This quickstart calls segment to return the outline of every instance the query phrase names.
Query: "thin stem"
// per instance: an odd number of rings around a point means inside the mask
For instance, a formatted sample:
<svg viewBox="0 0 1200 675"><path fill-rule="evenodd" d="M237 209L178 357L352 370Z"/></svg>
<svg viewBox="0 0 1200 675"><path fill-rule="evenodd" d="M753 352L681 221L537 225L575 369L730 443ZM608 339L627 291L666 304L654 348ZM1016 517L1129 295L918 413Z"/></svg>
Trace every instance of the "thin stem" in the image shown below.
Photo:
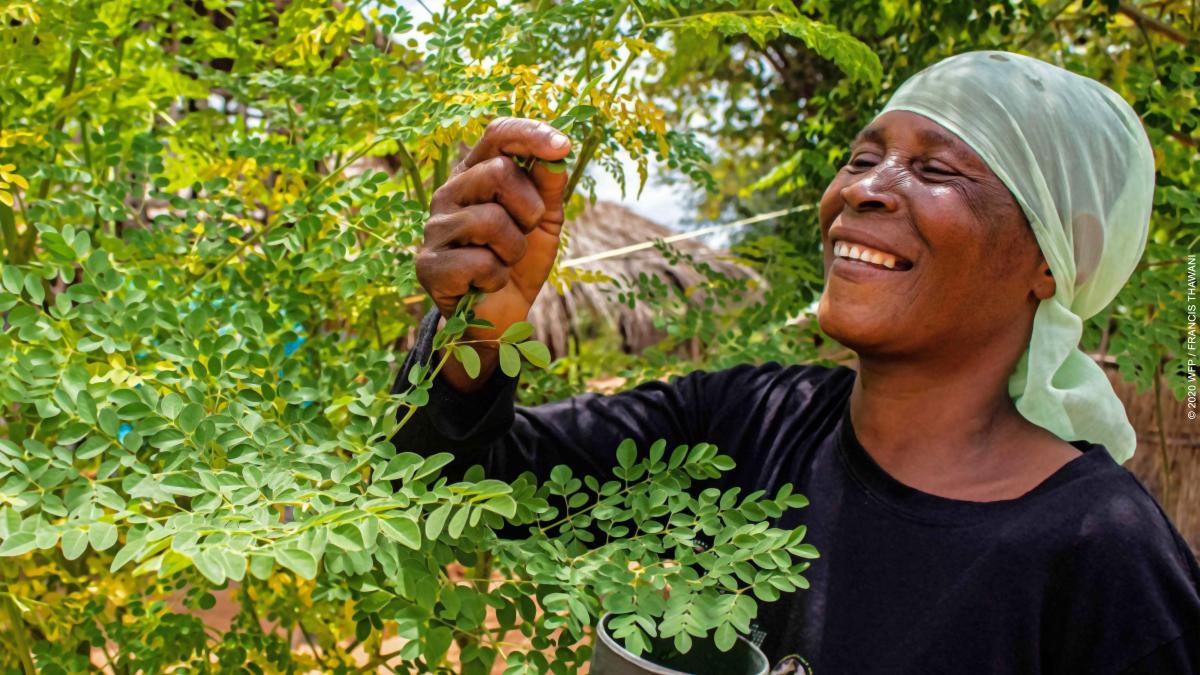
<svg viewBox="0 0 1200 675"><path fill-rule="evenodd" d="M595 151L599 146L602 140L602 135L599 125L595 125L586 139L580 153L578 160L573 168L564 193L565 199L569 200L582 176ZM636 54L631 54L621 68L614 76L609 87L614 90L619 86L632 62L636 59Z"/></svg>
<svg viewBox="0 0 1200 675"><path fill-rule="evenodd" d="M447 178L449 157L449 146L442 148L438 157L435 163L432 189L435 190L443 184Z"/></svg>
<svg viewBox="0 0 1200 675"><path fill-rule="evenodd" d="M18 658L26 675L36 675L37 671L32 659L26 627L20 611L12 597L4 597L4 603L15 638Z"/></svg>
<svg viewBox="0 0 1200 675"><path fill-rule="evenodd" d="M2 234L6 252L6 259L13 264L17 264L16 258L18 257L19 238L15 225L14 213L11 207L4 204L0 204L0 234Z"/></svg>
<svg viewBox="0 0 1200 675"><path fill-rule="evenodd" d="M1138 24L1165 36L1175 42L1186 45L1191 41L1192 37L1158 19L1146 15L1128 2L1120 2L1117 11L1133 20Z"/></svg>
<svg viewBox="0 0 1200 675"><path fill-rule="evenodd" d="M60 100L64 100L72 94L74 87L81 57L81 50L77 47L72 50L66 74L66 78ZM33 252L37 237L37 229L27 223L25 236L20 246L21 252L19 259L12 261L18 264L24 262L33 257ZM46 163L47 167L53 165L57 158L59 150L59 143L58 138L66 122L65 115L61 115L51 126L57 125L56 133L51 135L51 150L50 155ZM48 195L52 179L51 175L45 175L42 180L37 195L39 201L45 199Z"/></svg>
<svg viewBox="0 0 1200 675"><path fill-rule="evenodd" d="M323 657L316 646L307 630L302 626L300 626L301 635L303 636L313 652L314 658L323 668L327 668Z"/></svg>
<svg viewBox="0 0 1200 675"><path fill-rule="evenodd" d="M402 142L397 141L398 149L401 161L405 168L411 180L417 201L423 206L427 206L428 202L422 181L419 168L414 159Z"/></svg>

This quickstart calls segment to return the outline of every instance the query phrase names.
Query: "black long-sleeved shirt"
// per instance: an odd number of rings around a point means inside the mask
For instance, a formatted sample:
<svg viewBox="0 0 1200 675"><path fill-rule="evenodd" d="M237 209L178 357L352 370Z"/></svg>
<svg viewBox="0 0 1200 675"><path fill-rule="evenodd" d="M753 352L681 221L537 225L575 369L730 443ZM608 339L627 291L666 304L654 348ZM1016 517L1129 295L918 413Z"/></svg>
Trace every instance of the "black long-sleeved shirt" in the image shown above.
<svg viewBox="0 0 1200 675"><path fill-rule="evenodd" d="M847 402L856 373L849 368L770 364L688 374L669 383L650 382L616 395L587 394L533 408L514 405L515 380L497 371L481 391L466 396L437 381L428 402L393 440L400 450L456 452L451 472L482 463L489 476L509 481L528 469L544 478L557 463L600 477L611 476L617 444L628 436L644 447L660 437L673 444L713 443L738 464L716 487L774 491L789 482L810 499L810 507L785 513L778 527L808 526L807 538L821 553L807 574L812 586L760 607L761 646L773 664L796 653L819 675L870 673L1156 673L1200 673L1200 567L1151 494L1099 444L1071 443L1083 453L1019 499L990 502L959 501L927 494L900 483L878 466L855 438ZM436 310L427 315L399 382L410 364L428 359L438 318Z"/></svg>

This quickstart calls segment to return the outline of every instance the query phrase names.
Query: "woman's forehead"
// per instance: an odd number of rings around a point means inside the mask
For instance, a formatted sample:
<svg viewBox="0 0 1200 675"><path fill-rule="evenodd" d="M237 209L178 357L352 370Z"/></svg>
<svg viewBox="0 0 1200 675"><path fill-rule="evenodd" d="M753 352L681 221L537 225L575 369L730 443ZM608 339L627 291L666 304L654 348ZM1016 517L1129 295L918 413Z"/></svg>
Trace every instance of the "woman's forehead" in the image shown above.
<svg viewBox="0 0 1200 675"><path fill-rule="evenodd" d="M918 114L906 111L889 111L877 117L859 132L852 142L852 147L865 143L871 143L886 146L901 138L911 141L915 140L921 147L928 150L943 149L964 161L985 166L978 154L952 132L931 119Z"/></svg>

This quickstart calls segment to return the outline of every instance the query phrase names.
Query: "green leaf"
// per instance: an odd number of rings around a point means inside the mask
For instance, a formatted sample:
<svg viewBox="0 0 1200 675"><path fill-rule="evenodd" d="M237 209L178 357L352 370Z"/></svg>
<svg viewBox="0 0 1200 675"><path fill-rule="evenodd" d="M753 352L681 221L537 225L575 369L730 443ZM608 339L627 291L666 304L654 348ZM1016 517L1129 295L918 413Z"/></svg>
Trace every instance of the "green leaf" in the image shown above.
<svg viewBox="0 0 1200 675"><path fill-rule="evenodd" d="M814 21L806 16L798 15L781 20L780 25L782 31L801 40L820 55L835 62L851 79L878 84L882 77L882 65L878 55L862 42L826 23Z"/></svg>
<svg viewBox="0 0 1200 675"><path fill-rule="evenodd" d="M116 572L128 562L137 558L145 550L146 546L144 539L136 538L138 539L128 539L126 543L118 552L114 558L110 566L110 572Z"/></svg>
<svg viewBox="0 0 1200 675"><path fill-rule="evenodd" d="M164 491L168 493L188 497L193 497L204 493L205 489L195 480L187 476L180 474L172 474L163 479L161 484Z"/></svg>
<svg viewBox="0 0 1200 675"><path fill-rule="evenodd" d="M448 627L436 626L428 629L422 633L423 641L421 651L426 663L439 663L447 652L453 639L453 633Z"/></svg>
<svg viewBox="0 0 1200 675"><path fill-rule="evenodd" d="M244 577L247 565L247 560L244 554L229 548L221 548L215 549L226 577L234 581L241 581Z"/></svg>
<svg viewBox="0 0 1200 675"><path fill-rule="evenodd" d="M728 652L737 643L737 635L733 627L729 623L719 627L714 634L714 641L719 650L723 652Z"/></svg>
<svg viewBox="0 0 1200 675"><path fill-rule="evenodd" d="M676 469L683 464L689 451L689 447L685 445L679 445L673 450L668 463L668 469Z"/></svg>
<svg viewBox="0 0 1200 675"><path fill-rule="evenodd" d="M712 466L720 471L725 472L729 471L735 468L736 464L732 458L726 455L717 455L712 458L711 461Z"/></svg>
<svg viewBox="0 0 1200 675"><path fill-rule="evenodd" d="M186 433L193 433L204 418L205 413L201 405L194 403L188 403L179 414L178 421L180 428Z"/></svg>
<svg viewBox="0 0 1200 675"><path fill-rule="evenodd" d="M13 556L21 555L30 551L36 548L36 538L33 533L23 532L18 532L9 535L0 546L0 557Z"/></svg>
<svg viewBox="0 0 1200 675"><path fill-rule="evenodd" d="M684 654L690 651L692 644L692 637L686 632L680 632L674 636L674 644L675 648L680 654Z"/></svg>
<svg viewBox="0 0 1200 675"><path fill-rule="evenodd" d="M20 294L24 284L24 275L21 269L14 265L4 265L0 270L0 278L5 289L14 294Z"/></svg>
<svg viewBox="0 0 1200 675"><path fill-rule="evenodd" d="M635 442L631 439L626 438L620 443L617 450L617 458L619 466L625 469L631 468L636 460L637 451Z"/></svg>
<svg viewBox="0 0 1200 675"><path fill-rule="evenodd" d="M521 364L520 354L517 348L510 344L504 343L499 345L499 364L502 372L509 377L515 377L519 375Z"/></svg>
<svg viewBox="0 0 1200 675"><path fill-rule="evenodd" d="M517 344L517 347L529 362L535 366L541 368L548 366L550 362L550 353L547 347L543 344L539 342L531 340Z"/></svg>
<svg viewBox="0 0 1200 675"><path fill-rule="evenodd" d="M472 378L477 378L480 372L481 368L480 358L474 348L470 346L456 345L453 351L455 357L461 364L465 372Z"/></svg>
<svg viewBox="0 0 1200 675"><path fill-rule="evenodd" d="M376 480L391 480L401 476L405 471L411 467L421 463L423 459L420 455L410 452L403 452L394 457L387 463L382 471L376 476Z"/></svg>
<svg viewBox="0 0 1200 675"><path fill-rule="evenodd" d="M354 524L343 524L332 528L329 532L329 543L337 548L348 551L361 551L364 547L364 543L361 531Z"/></svg>
<svg viewBox="0 0 1200 675"><path fill-rule="evenodd" d="M213 584L219 585L225 582L226 576L220 557L215 548L205 548L193 557L192 561L197 570Z"/></svg>
<svg viewBox="0 0 1200 675"><path fill-rule="evenodd" d="M312 554L304 550L296 548L281 548L274 551L275 558L281 565L294 572L300 577L311 580L316 577L317 569L317 560Z"/></svg>
<svg viewBox="0 0 1200 675"><path fill-rule="evenodd" d="M84 422L93 423L97 421L98 409L94 399L87 390L82 390L77 394L76 399L77 412L79 416Z"/></svg>
<svg viewBox="0 0 1200 675"><path fill-rule="evenodd" d="M86 550L88 543L88 534L84 531L77 528L73 528L63 533L61 543L63 554L67 560L74 560L81 556Z"/></svg>
<svg viewBox="0 0 1200 675"><path fill-rule="evenodd" d="M117 436L120 422L118 415L111 407L104 407L99 410L97 414L98 425L103 432L111 437Z"/></svg>
<svg viewBox="0 0 1200 675"><path fill-rule="evenodd" d="M532 324L526 321L522 321L513 324L508 327L500 337L501 342L508 343L517 343L522 341L532 335L534 328Z"/></svg>
<svg viewBox="0 0 1200 675"><path fill-rule="evenodd" d="M516 516L517 505L516 501L509 495L500 495L484 501L481 505L482 508L493 512L508 518L512 518Z"/></svg>
<svg viewBox="0 0 1200 675"><path fill-rule="evenodd" d="M438 539L449 516L452 509L452 505L448 503L442 505L430 513L426 520L425 527L425 534L427 540L434 541Z"/></svg>
<svg viewBox="0 0 1200 675"><path fill-rule="evenodd" d="M159 404L160 409L163 415L173 420L177 418L184 407L183 399L177 394L173 392L164 395Z"/></svg>
<svg viewBox="0 0 1200 675"><path fill-rule="evenodd" d="M379 519L380 530L389 538L413 550L421 550L421 532L416 522L408 518L402 518L383 518Z"/></svg>
<svg viewBox="0 0 1200 675"><path fill-rule="evenodd" d="M270 556L259 554L251 554L249 561L249 571L256 579L265 580L269 579L273 571L274 559Z"/></svg>
<svg viewBox="0 0 1200 675"><path fill-rule="evenodd" d="M657 464L662 458L664 454L666 445L665 439L659 439L651 445L649 452L649 458L652 464Z"/></svg>
<svg viewBox="0 0 1200 675"><path fill-rule="evenodd" d="M454 455L447 453L439 453L426 457L421 467L413 475L412 480L419 480L431 475L438 471L453 461Z"/></svg>
<svg viewBox="0 0 1200 675"><path fill-rule="evenodd" d="M450 520L447 532L451 538L458 539L461 535L466 526L471 509L469 506L461 506Z"/></svg>
<svg viewBox="0 0 1200 675"><path fill-rule="evenodd" d="M34 305L41 305L44 301L45 297L44 288L42 284L42 280L36 274L30 274L25 277L24 282L24 286L30 297Z"/></svg>
<svg viewBox="0 0 1200 675"><path fill-rule="evenodd" d="M116 543L118 539L118 532L116 526L111 523L103 521L95 521L89 525L88 536L90 542L93 548L97 551L102 551L106 550Z"/></svg>

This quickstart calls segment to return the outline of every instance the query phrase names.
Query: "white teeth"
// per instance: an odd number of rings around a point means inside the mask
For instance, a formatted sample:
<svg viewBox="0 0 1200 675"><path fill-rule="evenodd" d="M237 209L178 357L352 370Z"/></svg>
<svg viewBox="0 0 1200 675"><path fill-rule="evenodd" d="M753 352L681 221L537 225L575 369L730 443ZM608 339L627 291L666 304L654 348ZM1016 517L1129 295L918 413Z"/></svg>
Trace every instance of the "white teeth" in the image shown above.
<svg viewBox="0 0 1200 675"><path fill-rule="evenodd" d="M857 245L852 245L841 242L836 242L833 249L835 257L841 257L859 260L887 267L889 269L895 269L896 265L896 258L892 255Z"/></svg>

